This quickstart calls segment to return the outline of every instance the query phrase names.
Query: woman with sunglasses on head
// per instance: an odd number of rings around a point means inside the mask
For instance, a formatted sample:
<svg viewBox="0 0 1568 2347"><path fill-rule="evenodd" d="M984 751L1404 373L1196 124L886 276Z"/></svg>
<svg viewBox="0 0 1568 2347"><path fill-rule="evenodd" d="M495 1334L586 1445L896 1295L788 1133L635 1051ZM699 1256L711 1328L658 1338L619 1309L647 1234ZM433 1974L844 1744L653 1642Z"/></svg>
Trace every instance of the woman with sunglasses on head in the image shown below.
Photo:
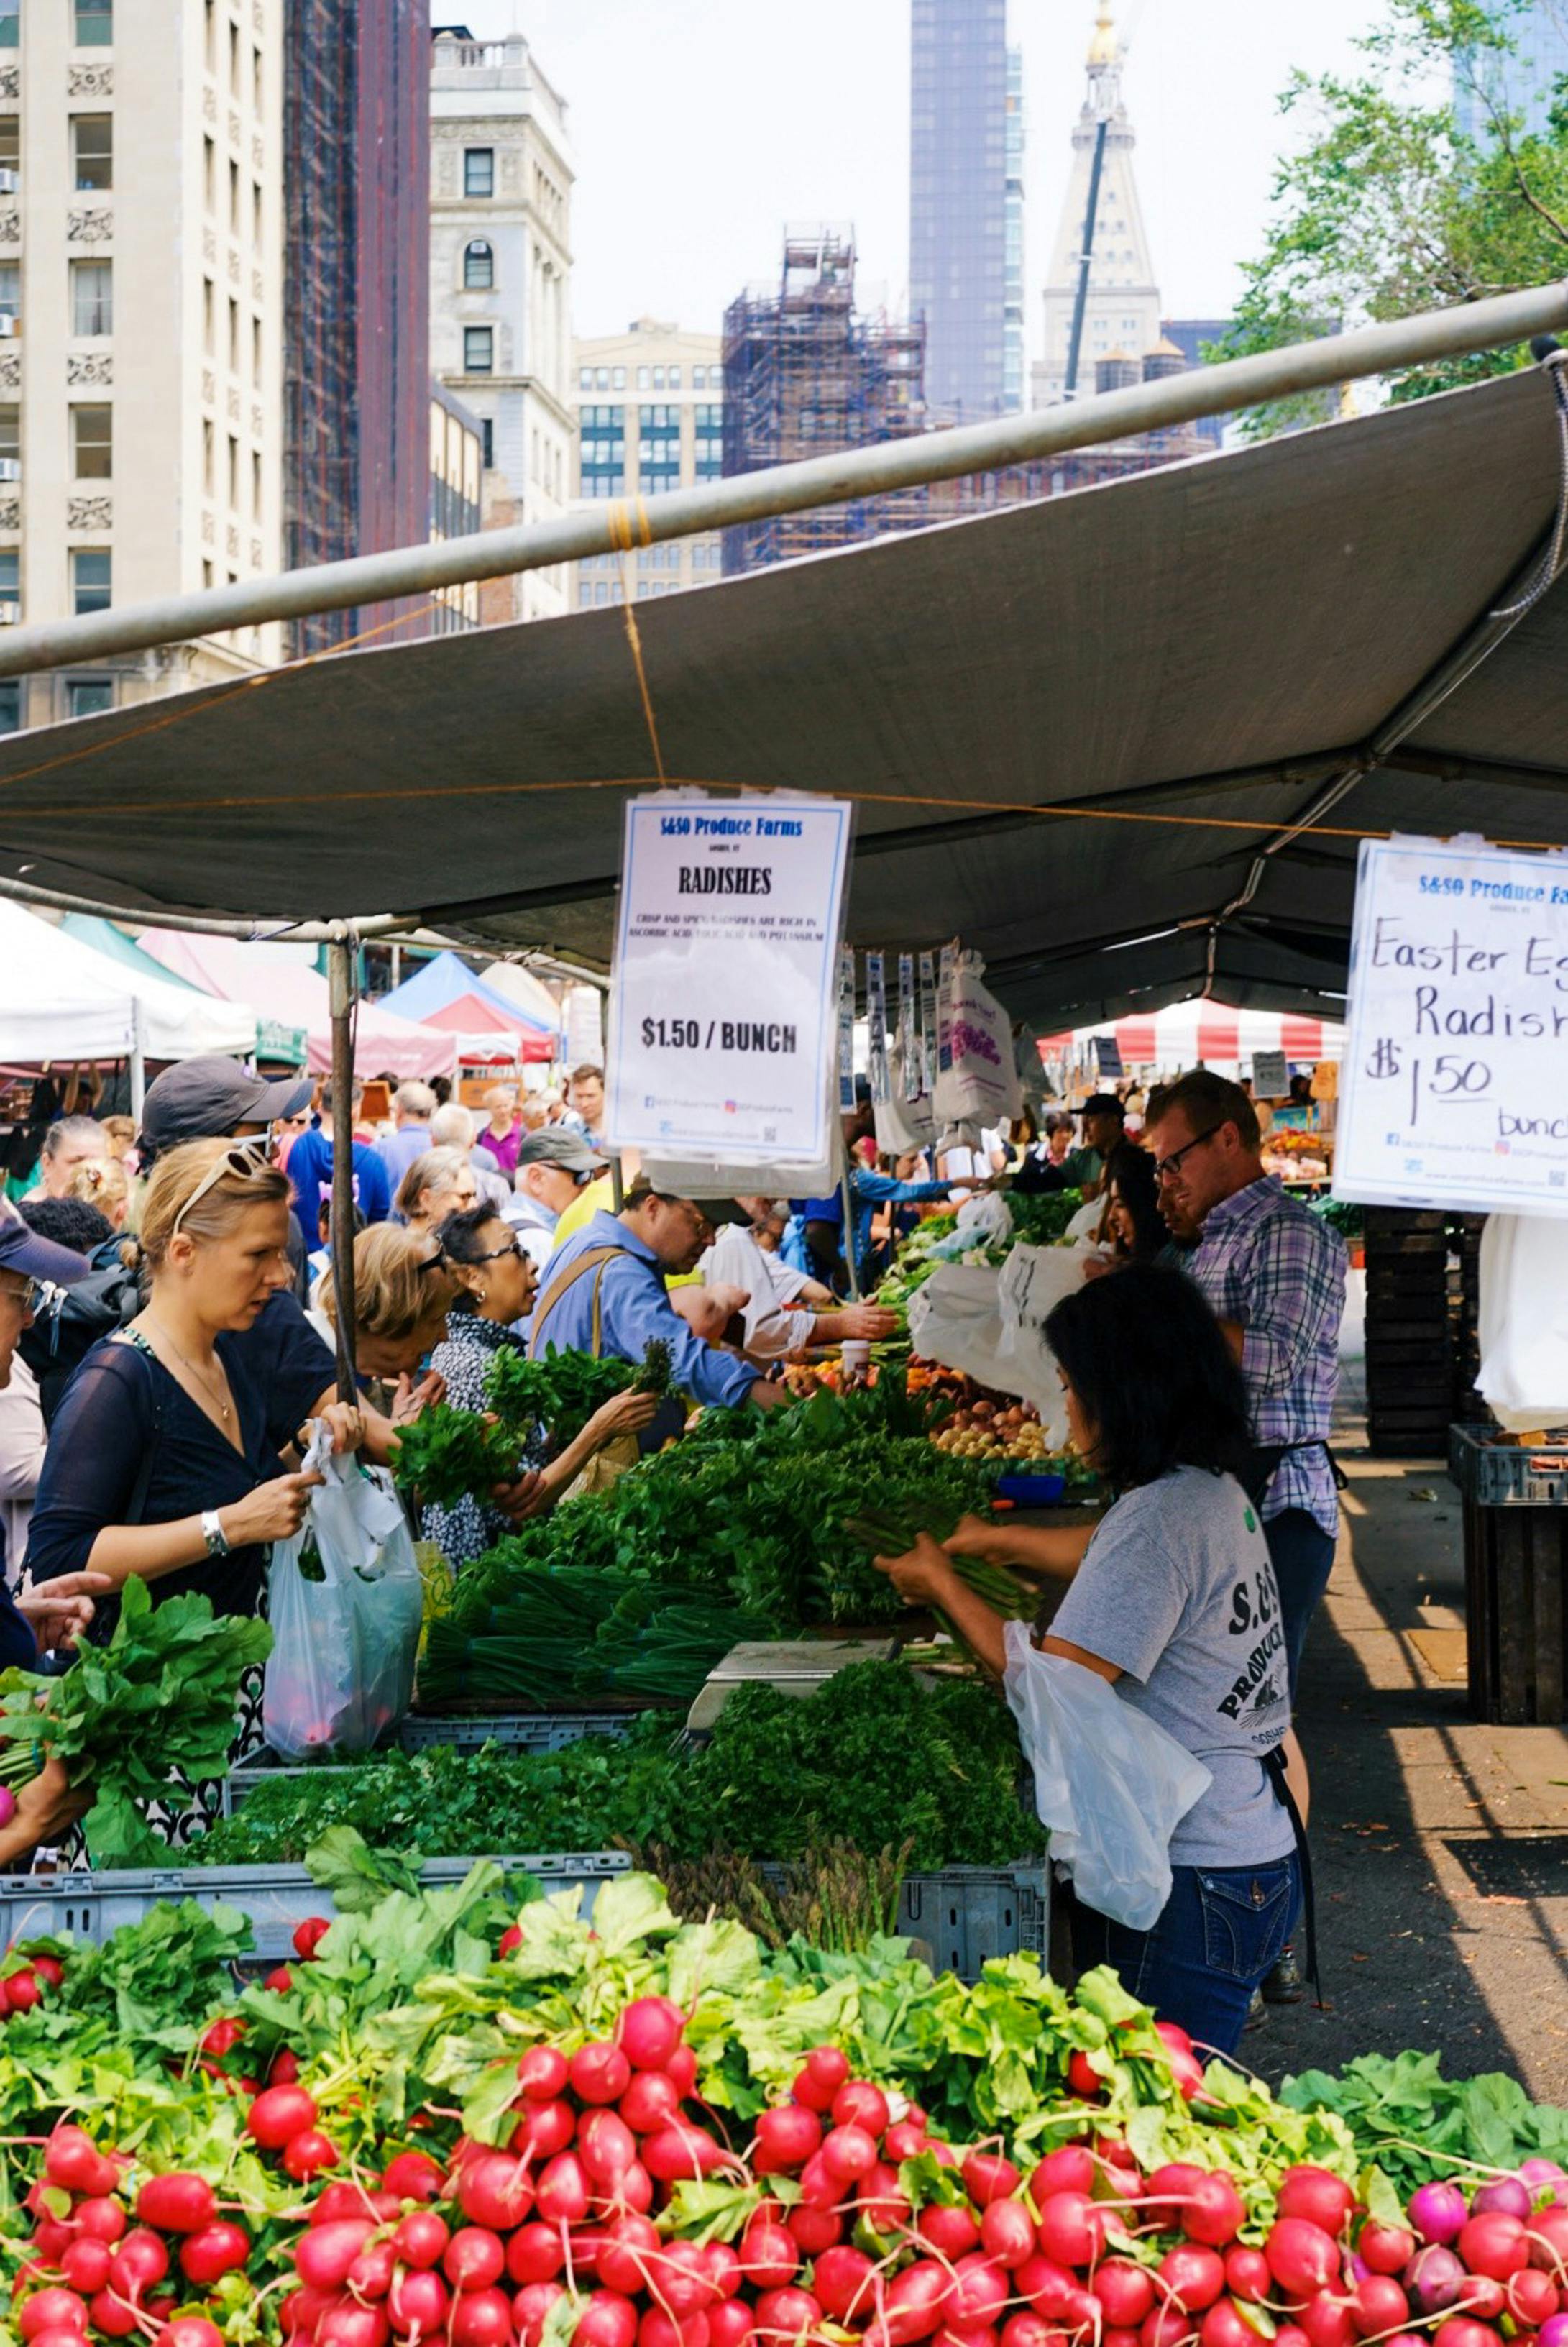
<svg viewBox="0 0 1568 2347"><path fill-rule="evenodd" d="M538 1286L537 1266L514 1229L487 1204L447 1216L436 1235L460 1288L430 1366L444 1378L448 1404L481 1412L488 1408L487 1374L497 1352L526 1350L512 1327L529 1313ZM450 1564L458 1569L483 1553L519 1519L548 1507L569 1487L588 1462L616 1436L639 1432L651 1422L660 1406L656 1396L628 1391L605 1403L558 1457L546 1458L549 1430L540 1427L521 1465L528 1472L527 1499L506 1509L469 1497L449 1507L430 1505L422 1512L421 1534L436 1543Z"/></svg>
<svg viewBox="0 0 1568 2347"><path fill-rule="evenodd" d="M267 1399L238 1340L292 1277L286 1252L291 1195L287 1181L256 1147L212 1140L184 1144L160 1156L142 1200L140 1239L149 1283L143 1308L124 1330L100 1340L80 1363L53 1421L29 1534L26 1570L34 1584L89 1569L119 1589L134 1575L144 1579L155 1604L179 1593L200 1593L219 1614L250 1615L262 1611L270 1545L298 1532L316 1476L288 1471L268 1431ZM236 1758L261 1744L259 1671L242 1689ZM201 1788L201 1810L180 1823L181 1839L212 1809ZM113 1623L114 1602L105 1600L95 1636ZM343 1433L356 1438L358 1412L343 1412Z"/></svg>

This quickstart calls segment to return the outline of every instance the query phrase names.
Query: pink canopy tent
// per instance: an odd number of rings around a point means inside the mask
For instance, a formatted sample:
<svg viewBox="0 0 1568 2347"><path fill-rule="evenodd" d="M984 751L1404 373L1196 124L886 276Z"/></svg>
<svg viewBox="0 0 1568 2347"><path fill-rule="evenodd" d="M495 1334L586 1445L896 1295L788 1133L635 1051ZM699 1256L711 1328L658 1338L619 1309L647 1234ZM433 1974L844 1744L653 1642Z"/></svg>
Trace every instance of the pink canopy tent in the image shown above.
<svg viewBox="0 0 1568 2347"><path fill-rule="evenodd" d="M307 1030L309 1071L317 1075L330 1072L332 1052L327 980L314 967L310 948L283 943L244 943L230 938L149 929L138 938L141 948L169 969L220 999L251 1002L269 1019ZM354 1072L363 1078L386 1072L401 1081L452 1073L457 1051L452 1034L413 1023L364 1003L358 1009Z"/></svg>
<svg viewBox="0 0 1568 2347"><path fill-rule="evenodd" d="M1114 1037L1124 1070L1141 1068L1173 1071L1201 1064L1213 1068L1243 1067L1257 1052L1281 1051L1293 1065L1340 1058L1343 1026L1313 1017L1233 1008L1207 998L1173 1004L1157 1013L1064 1031L1040 1040L1040 1055L1045 1061L1084 1059L1094 1038Z"/></svg>

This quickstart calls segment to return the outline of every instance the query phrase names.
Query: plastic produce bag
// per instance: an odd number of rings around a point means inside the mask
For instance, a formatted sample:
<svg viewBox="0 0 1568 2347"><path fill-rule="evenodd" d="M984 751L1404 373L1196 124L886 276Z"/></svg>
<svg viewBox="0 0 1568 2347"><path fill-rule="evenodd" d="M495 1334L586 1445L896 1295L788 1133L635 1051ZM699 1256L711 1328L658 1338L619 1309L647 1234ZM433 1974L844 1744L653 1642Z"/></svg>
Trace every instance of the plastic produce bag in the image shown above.
<svg viewBox="0 0 1568 2347"><path fill-rule="evenodd" d="M1009 1016L982 982L983 961L977 954L957 954L940 1011L948 1049L948 1063L938 1070L934 1096L935 1114L943 1122L976 1121L991 1129L1021 1114L1023 1092Z"/></svg>
<svg viewBox="0 0 1568 2347"><path fill-rule="evenodd" d="M987 1192L967 1197L958 1208L954 1236L962 1235L967 1245L1002 1245L1010 1238L1012 1230L1011 1217L1003 1196L994 1192Z"/></svg>
<svg viewBox="0 0 1568 2347"><path fill-rule="evenodd" d="M326 1750L365 1751L409 1706L423 1614L424 1586L404 1510L386 1474L330 1451L330 1430L318 1424L302 1464L323 1476L323 1487L312 1493L304 1522L295 1538L274 1544L269 1573L269 1614L274 1645L264 1674L263 1724L268 1746L287 1760L302 1759Z"/></svg>
<svg viewBox="0 0 1568 2347"><path fill-rule="evenodd" d="M913 1348L924 1358L963 1371L986 1387L1032 1402L1040 1412L1047 1447L1060 1447L1066 1438L1065 1405L1051 1358L1038 1337L1015 1337L1005 1323L997 1270L988 1266L943 1265L931 1274L908 1302L908 1324Z"/></svg>
<svg viewBox="0 0 1568 2347"><path fill-rule="evenodd" d="M1568 1221L1558 1217L1489 1215L1481 1235L1479 1271L1479 1343L1481 1360L1476 1384L1503 1428L1515 1433L1545 1430L1568 1423Z"/></svg>
<svg viewBox="0 0 1568 2347"><path fill-rule="evenodd" d="M1111 1684L1079 1663L1036 1649L1024 1623L1004 1624L1007 1657L1004 1685L1034 1777L1037 1814L1050 1834L1050 1857L1086 1905L1134 1931L1152 1929L1170 1898L1173 1878L1168 1849L1174 1828L1212 1783L1211 1772L1172 1737L1119 1696Z"/></svg>

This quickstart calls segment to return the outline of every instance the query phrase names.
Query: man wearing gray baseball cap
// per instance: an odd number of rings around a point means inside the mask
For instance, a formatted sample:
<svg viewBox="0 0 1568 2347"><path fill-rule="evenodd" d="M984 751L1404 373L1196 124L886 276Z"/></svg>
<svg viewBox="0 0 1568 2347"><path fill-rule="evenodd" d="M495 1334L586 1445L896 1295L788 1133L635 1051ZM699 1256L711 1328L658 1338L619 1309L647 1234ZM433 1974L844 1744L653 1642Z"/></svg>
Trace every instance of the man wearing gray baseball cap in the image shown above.
<svg viewBox="0 0 1568 2347"><path fill-rule="evenodd" d="M564 1126L546 1126L524 1135L518 1148L514 1194L503 1209L504 1218L516 1229L523 1245L542 1270L558 1244L610 1196L609 1187L594 1192L595 1182L608 1182L609 1167L580 1133ZM559 1226L566 1216L570 1216L564 1232Z"/></svg>
<svg viewBox="0 0 1568 2347"><path fill-rule="evenodd" d="M160 1152L188 1141L217 1137L238 1138L264 1132L272 1122L302 1113L311 1104L315 1085L308 1074L269 1081L245 1067L241 1061L221 1055L205 1054L171 1065L148 1088L138 1143L144 1173Z"/></svg>

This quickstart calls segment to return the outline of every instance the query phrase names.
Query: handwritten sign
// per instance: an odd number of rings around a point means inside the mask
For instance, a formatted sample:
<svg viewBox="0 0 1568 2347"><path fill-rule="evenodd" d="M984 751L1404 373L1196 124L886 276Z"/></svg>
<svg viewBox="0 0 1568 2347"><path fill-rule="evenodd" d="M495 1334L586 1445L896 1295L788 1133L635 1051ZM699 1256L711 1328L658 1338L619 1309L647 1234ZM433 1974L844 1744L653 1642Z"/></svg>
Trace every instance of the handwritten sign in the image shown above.
<svg viewBox="0 0 1568 2347"><path fill-rule="evenodd" d="M1251 1071L1255 1098L1269 1100L1285 1097L1289 1089L1289 1075L1286 1056L1283 1051L1262 1051L1253 1053Z"/></svg>
<svg viewBox="0 0 1568 2347"><path fill-rule="evenodd" d="M1398 839L1361 844L1353 933L1346 1046L1340 1076L1334 1194L1352 1202L1568 1215L1568 856L1509 854L1474 839L1446 843Z"/></svg>
<svg viewBox="0 0 1568 2347"><path fill-rule="evenodd" d="M606 1122L611 1142L661 1158L690 1156L753 1166L774 1161L815 1161L826 1156L835 1057L838 955L852 810L841 802L782 794L735 800L664 793L629 803L613 977Z"/></svg>

